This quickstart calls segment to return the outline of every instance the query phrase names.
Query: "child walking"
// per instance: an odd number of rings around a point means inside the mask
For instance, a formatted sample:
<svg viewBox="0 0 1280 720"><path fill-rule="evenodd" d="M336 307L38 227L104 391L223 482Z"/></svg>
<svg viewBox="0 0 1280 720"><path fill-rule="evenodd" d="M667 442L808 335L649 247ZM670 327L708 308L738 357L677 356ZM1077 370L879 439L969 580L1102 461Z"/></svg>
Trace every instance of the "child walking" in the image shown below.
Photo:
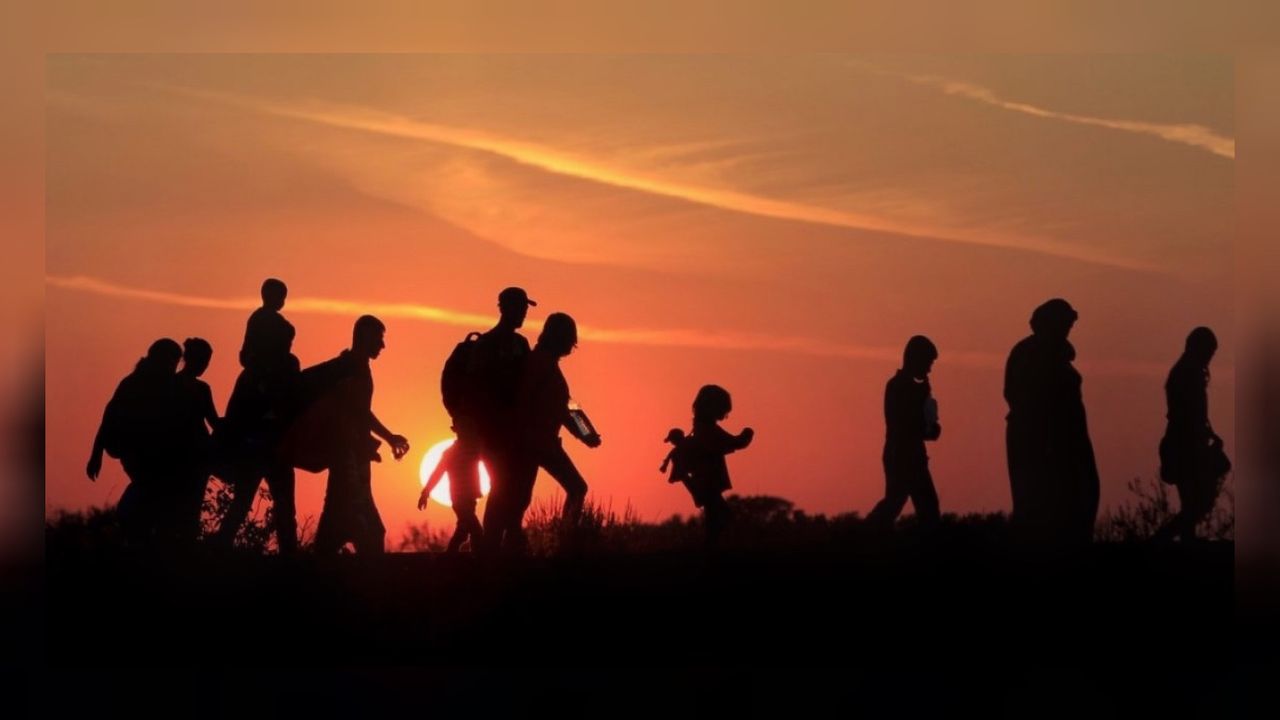
<svg viewBox="0 0 1280 720"><path fill-rule="evenodd" d="M678 428L669 432L666 441L674 446L662 464L661 471L671 468L670 483L683 482L693 498L695 505L703 510L707 547L714 547L730 518L730 509L723 495L731 486L725 455L746 448L755 436L750 426L735 436L718 425L732 410L731 396L725 389L716 385L706 385L700 389L693 403L693 428L687 437Z"/></svg>
<svg viewBox="0 0 1280 720"><path fill-rule="evenodd" d="M481 493L478 470L478 456L473 452L468 452L467 444L454 441L444 452L423 488L418 501L418 510L425 509L431 493L447 473L449 477L449 486L451 506L456 518L456 527L446 549L449 554L457 553L468 538L473 552L482 545L483 528L476 512L477 503Z"/></svg>

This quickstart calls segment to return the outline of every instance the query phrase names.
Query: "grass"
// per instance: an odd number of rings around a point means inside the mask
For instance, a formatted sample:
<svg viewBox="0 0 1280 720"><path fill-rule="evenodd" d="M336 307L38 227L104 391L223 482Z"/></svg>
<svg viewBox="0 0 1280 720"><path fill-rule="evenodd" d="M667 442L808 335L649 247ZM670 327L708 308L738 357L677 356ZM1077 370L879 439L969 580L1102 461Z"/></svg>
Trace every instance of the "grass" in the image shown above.
<svg viewBox="0 0 1280 720"><path fill-rule="evenodd" d="M579 554L662 553L701 549L704 532L700 518L674 515L661 522L644 522L629 504L620 510L588 500L577 528L565 529L560 516L561 497L539 500L526 515L525 524L531 555L547 558L566 553ZM722 539L722 548L732 551L791 551L865 547L890 542L910 542L917 532L913 515L899 519L897 539L871 532L856 512L831 516L807 513L782 497L729 495L733 521ZM1155 480L1135 479L1128 484L1130 499L1100 514L1095 538L1102 543L1129 543L1146 541L1176 512L1177 502L1169 486ZM101 552L121 547L122 540L114 508L95 508L80 512L61 512L46 520L46 546L57 552ZM986 514L944 515L939 533L945 542L965 545L1011 543L1007 518L1003 513ZM259 489L252 512L237 536L237 548L250 553L267 554L275 552L275 540L271 529L271 497L264 483ZM453 526L435 528L425 524L407 526L400 537L391 541L391 549L400 552L440 552L445 548ZM1199 528L1206 540L1234 541L1234 499L1231 481L1227 481L1212 514ZM203 531L211 535L230 500L230 489L216 479L208 483L203 514ZM309 516L299 523L303 548L313 540L315 522Z"/></svg>

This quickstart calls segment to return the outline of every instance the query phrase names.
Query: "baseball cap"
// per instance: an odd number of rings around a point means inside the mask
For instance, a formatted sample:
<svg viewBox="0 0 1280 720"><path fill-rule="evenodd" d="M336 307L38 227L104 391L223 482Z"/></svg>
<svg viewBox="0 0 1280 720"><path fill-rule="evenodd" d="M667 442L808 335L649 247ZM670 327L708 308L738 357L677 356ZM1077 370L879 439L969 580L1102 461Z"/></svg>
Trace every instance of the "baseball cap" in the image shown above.
<svg viewBox="0 0 1280 720"><path fill-rule="evenodd" d="M507 287L499 293L498 300L499 305L513 305L526 304L530 306L537 306L536 302L528 297L527 293L523 288L517 287Z"/></svg>

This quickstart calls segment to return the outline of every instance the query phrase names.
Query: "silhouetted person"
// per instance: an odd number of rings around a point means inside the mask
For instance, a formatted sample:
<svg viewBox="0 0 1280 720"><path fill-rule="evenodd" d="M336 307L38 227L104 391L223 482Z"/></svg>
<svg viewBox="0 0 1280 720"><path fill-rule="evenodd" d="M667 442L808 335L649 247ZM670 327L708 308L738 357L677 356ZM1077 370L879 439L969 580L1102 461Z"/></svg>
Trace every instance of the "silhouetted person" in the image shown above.
<svg viewBox="0 0 1280 720"><path fill-rule="evenodd" d="M518 392L517 407L518 425L521 443L515 487L519 500L519 515L511 521L518 528L530 503L538 469L543 468L567 493L561 517L567 529L577 528L588 489L587 483L565 450L560 435L561 426L569 429L572 435L589 447L599 447L601 439L597 433L584 434L573 420L570 410L570 391L559 363L575 349L578 338L575 321L566 313L552 313L547 318L536 344L525 363Z"/></svg>
<svg viewBox="0 0 1280 720"><path fill-rule="evenodd" d="M537 305L521 287L507 287L498 296L499 320L497 325L476 340L472 356L470 379L471 420L478 436L482 455L491 478L491 491L484 513L485 549L495 549L505 546L520 552L526 546L520 523L523 497L517 481L517 460L521 445L520 432L516 422L516 398L524 364L530 353L529 342L516 331L523 326L529 307Z"/></svg>
<svg viewBox="0 0 1280 720"><path fill-rule="evenodd" d="M292 466L277 459L277 447L294 409L299 362L291 352L295 329L280 313L288 290L282 281L273 278L265 281L262 287L263 306L253 312L247 324L239 359L243 369L237 379L227 406L225 419L215 431L218 472L232 487L232 501L223 517L214 542L223 547L230 547L251 509L261 481L265 478L272 498L272 516L281 554L293 553L297 546L295 491L295 474Z"/></svg>
<svg viewBox="0 0 1280 720"><path fill-rule="evenodd" d="M909 498L912 503L921 527L934 528L939 520L939 502L929 468L925 442L936 440L941 432L928 378L938 353L935 345L925 336L914 336L908 342L904 351L903 365L887 383L884 398L886 437L882 458L886 481L885 495L866 518L869 524L887 528L892 526Z"/></svg>
<svg viewBox="0 0 1280 720"><path fill-rule="evenodd" d="M194 540L199 536L202 505L211 465L211 428L215 428L220 421L209 385L200 379L211 361L212 348L208 342L200 338L189 338L183 342L183 365L176 378L180 468L173 484L174 522L173 532L181 540Z"/></svg>
<svg viewBox="0 0 1280 720"><path fill-rule="evenodd" d="M1013 502L1013 522L1038 539L1061 542L1088 543L1092 538L1099 498L1099 479L1082 397L1082 378L1073 365L1075 350L1067 338L1079 315L1064 299L1052 299L1035 310L1030 321L1033 334L1019 342L1011 352L1006 366L1004 394L1010 408L1007 418L1007 455Z"/></svg>
<svg viewBox="0 0 1280 720"><path fill-rule="evenodd" d="M445 450L421 491L418 502L418 510L426 509L430 495L447 473L449 477L450 506L456 517L455 530L447 545L447 552L451 554L458 552L464 542L470 539L472 552L476 552L483 541L483 529L476 512L477 502L481 494L477 467L478 457L475 453L460 449L457 439Z"/></svg>
<svg viewBox="0 0 1280 720"><path fill-rule="evenodd" d="M371 492L371 462L380 460L376 451L378 443L369 433L379 436L390 445L395 459L400 460L409 450L408 440L386 428L372 411L373 381L369 362L378 357L385 346L385 325L375 317L365 314L354 324L351 348L341 352L338 357L307 369L302 378L303 387L324 386L326 399L334 402L335 431L328 440L331 455L326 493L315 541L316 552L323 554L336 554L346 542L351 542L359 554L380 553L384 550L385 530Z"/></svg>
<svg viewBox="0 0 1280 720"><path fill-rule="evenodd" d="M164 525L166 499L175 474L177 463L174 450L177 424L175 372L183 351L176 341L165 338L154 342L132 372L120 382L105 409L86 469L89 479L96 480L101 471L104 451L120 460L129 482L118 503L119 520L126 542L135 545L145 545L154 541Z"/></svg>
<svg viewBox="0 0 1280 720"><path fill-rule="evenodd" d="M1197 327L1187 337L1184 351L1169 373L1165 387L1167 402L1167 427L1159 447L1162 480L1177 486L1180 504L1179 512L1155 534L1155 540L1167 540L1177 537L1185 541L1195 540L1195 527L1213 511L1222 478L1230 469L1230 463L1223 449L1223 441L1214 431L1209 420L1207 391L1210 378L1209 365L1218 347L1216 336L1208 327Z"/></svg>
<svg viewBox="0 0 1280 720"><path fill-rule="evenodd" d="M420 495L419 509L425 509L429 495L446 472L449 476L451 506L456 518L455 531L448 544L447 552L456 553L469 538L472 553L484 550L484 533L477 514L478 501L482 495L479 472L483 442L479 421L481 411L477 397L480 392L478 386L479 359L477 355L481 333L471 332L452 351L441 373L441 389L442 401L451 419L451 428L455 434L455 441L444 453Z"/></svg>
<svg viewBox="0 0 1280 720"><path fill-rule="evenodd" d="M751 427L744 428L738 436L731 434L718 425L732 410L731 395L718 385L706 385L699 390L693 403L693 427L691 433L678 443L676 456L673 460L676 470L684 470L683 477L677 477L673 470L673 480L682 481L690 492L696 506L703 510L707 546L713 548L730 519L730 509L723 495L731 486L725 455L746 448L755 436Z"/></svg>
<svg viewBox="0 0 1280 720"><path fill-rule="evenodd" d="M287 295L287 287L283 281L275 278L266 279L261 288L262 306L253 312L248 320L239 359L242 368L265 374L289 364L288 358L295 335L295 328L281 314Z"/></svg>

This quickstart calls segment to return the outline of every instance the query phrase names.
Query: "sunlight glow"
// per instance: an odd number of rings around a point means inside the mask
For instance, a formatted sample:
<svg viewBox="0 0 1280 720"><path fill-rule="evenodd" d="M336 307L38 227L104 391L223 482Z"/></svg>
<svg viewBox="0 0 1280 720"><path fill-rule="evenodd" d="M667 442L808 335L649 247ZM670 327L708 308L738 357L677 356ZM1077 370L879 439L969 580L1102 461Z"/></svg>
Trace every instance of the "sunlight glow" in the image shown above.
<svg viewBox="0 0 1280 720"><path fill-rule="evenodd" d="M448 438L433 445L425 454L420 467L419 480L421 485L425 486L429 478L439 463L445 451L453 445L455 438ZM447 471L439 483L430 494L431 499L447 507L451 507L450 489L449 485L450 479ZM487 496L490 490L490 478L484 463L479 462L479 472L481 491L482 496Z"/></svg>

